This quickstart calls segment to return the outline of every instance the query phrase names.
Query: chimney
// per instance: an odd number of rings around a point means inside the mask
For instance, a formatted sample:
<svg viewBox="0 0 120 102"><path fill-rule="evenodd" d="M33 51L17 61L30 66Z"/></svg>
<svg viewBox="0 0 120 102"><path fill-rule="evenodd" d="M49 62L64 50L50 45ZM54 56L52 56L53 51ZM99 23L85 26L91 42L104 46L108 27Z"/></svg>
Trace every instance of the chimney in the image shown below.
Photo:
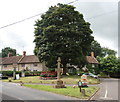
<svg viewBox="0 0 120 102"><path fill-rule="evenodd" d="M26 56L26 51L23 51L23 56Z"/></svg>
<svg viewBox="0 0 120 102"><path fill-rule="evenodd" d="M11 57L12 55L13 54L9 52L8 55L8 57Z"/></svg>
<svg viewBox="0 0 120 102"><path fill-rule="evenodd" d="M91 52L91 56L94 57L94 52Z"/></svg>

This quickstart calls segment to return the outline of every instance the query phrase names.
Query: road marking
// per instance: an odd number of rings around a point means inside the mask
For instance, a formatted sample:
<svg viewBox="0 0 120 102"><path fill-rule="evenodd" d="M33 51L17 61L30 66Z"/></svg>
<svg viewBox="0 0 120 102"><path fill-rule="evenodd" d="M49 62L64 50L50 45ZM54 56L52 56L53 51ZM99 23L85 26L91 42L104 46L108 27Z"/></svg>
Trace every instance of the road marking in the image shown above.
<svg viewBox="0 0 120 102"><path fill-rule="evenodd" d="M105 94L105 98L107 98L108 91L106 90Z"/></svg>

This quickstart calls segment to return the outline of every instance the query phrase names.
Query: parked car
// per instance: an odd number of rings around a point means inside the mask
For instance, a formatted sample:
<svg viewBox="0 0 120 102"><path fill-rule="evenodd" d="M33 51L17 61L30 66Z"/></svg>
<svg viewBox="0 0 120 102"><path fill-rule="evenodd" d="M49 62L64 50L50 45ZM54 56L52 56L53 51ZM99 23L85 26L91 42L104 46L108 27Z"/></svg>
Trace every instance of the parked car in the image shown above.
<svg viewBox="0 0 120 102"><path fill-rule="evenodd" d="M91 73L84 73L83 75L89 76L94 78L98 79L98 76Z"/></svg>

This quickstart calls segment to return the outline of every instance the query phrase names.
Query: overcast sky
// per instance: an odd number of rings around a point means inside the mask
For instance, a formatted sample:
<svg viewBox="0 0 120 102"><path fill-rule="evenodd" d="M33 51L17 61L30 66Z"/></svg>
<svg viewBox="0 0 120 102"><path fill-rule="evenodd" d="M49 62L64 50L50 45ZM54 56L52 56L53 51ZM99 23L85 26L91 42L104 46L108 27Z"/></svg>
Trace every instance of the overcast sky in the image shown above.
<svg viewBox="0 0 120 102"><path fill-rule="evenodd" d="M107 0L101 1L103 0L98 0L98 2L95 2L95 0L79 0L75 2L70 5L74 5L78 11L84 15L84 19L91 24L91 28L93 31L93 35L95 39L96 40L100 43L102 47L107 47L109 48L117 51L118 49L118 0ZM7 25L24 19L35 15L38 14L46 12L51 5L55 5L58 3L68 3L75 0L72 0L27 0L0 0L0 28ZM2 48L9 47L13 48L17 50L17 53L22 54L23 50L27 52L27 55L31 55L33 54L34 46L33 39L34 41L34 28L35 20L40 19L40 16L37 16L33 18L20 23L18 23L14 25L0 29L0 51Z"/></svg>

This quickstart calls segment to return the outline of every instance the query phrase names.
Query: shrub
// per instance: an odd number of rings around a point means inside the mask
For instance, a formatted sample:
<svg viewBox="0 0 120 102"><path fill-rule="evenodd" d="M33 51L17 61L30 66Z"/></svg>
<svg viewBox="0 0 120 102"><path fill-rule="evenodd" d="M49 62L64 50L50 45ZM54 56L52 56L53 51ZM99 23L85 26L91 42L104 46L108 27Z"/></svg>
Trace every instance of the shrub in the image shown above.
<svg viewBox="0 0 120 102"><path fill-rule="evenodd" d="M32 71L34 72L30 71L25 71L25 76L39 76L41 72L39 71Z"/></svg>
<svg viewBox="0 0 120 102"><path fill-rule="evenodd" d="M41 72L39 71L32 71L34 72L29 71L25 71L25 76L39 76ZM5 76L12 77L13 75L13 71L0 71L0 74L1 72L3 76ZM22 71L16 71L16 74L19 74L21 77Z"/></svg>
<svg viewBox="0 0 120 102"><path fill-rule="evenodd" d="M1 71L1 72L3 76L7 76L12 77L13 75L13 71Z"/></svg>

